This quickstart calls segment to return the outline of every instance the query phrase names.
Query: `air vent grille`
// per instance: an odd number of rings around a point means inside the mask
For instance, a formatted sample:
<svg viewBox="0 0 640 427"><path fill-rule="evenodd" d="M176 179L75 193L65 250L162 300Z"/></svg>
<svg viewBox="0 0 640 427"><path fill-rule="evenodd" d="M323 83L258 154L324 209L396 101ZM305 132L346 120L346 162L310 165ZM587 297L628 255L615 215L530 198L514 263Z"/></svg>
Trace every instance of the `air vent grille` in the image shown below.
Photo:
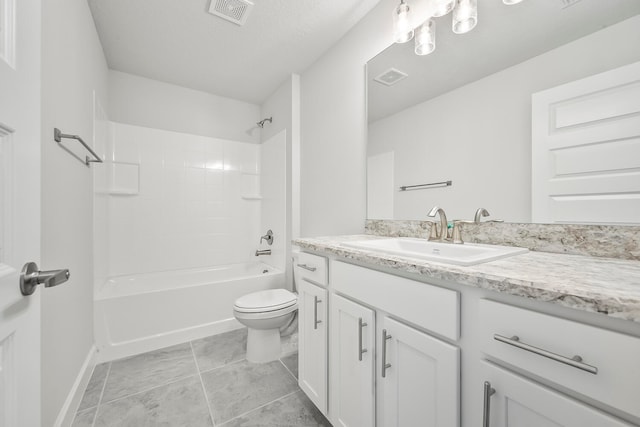
<svg viewBox="0 0 640 427"><path fill-rule="evenodd" d="M374 78L374 82L375 81L382 84L387 86L391 86L397 83L408 76L407 74L399 70L394 68L390 68Z"/></svg>
<svg viewBox="0 0 640 427"><path fill-rule="evenodd" d="M209 9L209 13L229 21L238 25L244 25L246 21L250 11L254 5L250 0L211 0Z"/></svg>

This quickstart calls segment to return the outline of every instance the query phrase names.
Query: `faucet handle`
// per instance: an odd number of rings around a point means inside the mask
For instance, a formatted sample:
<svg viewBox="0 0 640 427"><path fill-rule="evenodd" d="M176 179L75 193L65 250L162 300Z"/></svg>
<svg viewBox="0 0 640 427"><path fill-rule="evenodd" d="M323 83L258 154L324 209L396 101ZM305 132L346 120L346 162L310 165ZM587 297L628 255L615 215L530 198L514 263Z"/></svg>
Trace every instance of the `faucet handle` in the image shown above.
<svg viewBox="0 0 640 427"><path fill-rule="evenodd" d="M467 220L454 220L453 222L452 241L454 244L464 244L462 237L460 228L460 224L475 224L475 221Z"/></svg>
<svg viewBox="0 0 640 427"><path fill-rule="evenodd" d="M434 240L438 240L439 238L438 226L435 222L431 221L426 221L429 225L429 234L428 239L429 241Z"/></svg>

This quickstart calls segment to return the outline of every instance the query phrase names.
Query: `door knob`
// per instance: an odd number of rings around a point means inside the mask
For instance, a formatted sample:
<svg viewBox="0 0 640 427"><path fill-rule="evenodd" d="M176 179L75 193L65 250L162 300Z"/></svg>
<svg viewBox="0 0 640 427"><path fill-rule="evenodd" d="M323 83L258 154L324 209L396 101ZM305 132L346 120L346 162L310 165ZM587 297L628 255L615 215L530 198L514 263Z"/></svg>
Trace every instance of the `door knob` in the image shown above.
<svg viewBox="0 0 640 427"><path fill-rule="evenodd" d="M46 287L56 286L65 282L69 279L70 273L68 269L53 270L47 271L39 271L36 262L27 262L23 268L20 277L20 288L23 295L29 295L33 294L37 285L42 284Z"/></svg>

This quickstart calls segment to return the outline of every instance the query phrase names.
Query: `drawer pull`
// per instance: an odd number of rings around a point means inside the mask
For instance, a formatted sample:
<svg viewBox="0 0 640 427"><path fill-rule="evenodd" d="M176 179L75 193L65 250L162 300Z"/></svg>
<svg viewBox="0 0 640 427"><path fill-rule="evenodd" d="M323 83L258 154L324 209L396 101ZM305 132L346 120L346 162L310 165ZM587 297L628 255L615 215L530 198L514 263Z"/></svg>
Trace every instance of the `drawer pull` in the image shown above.
<svg viewBox="0 0 640 427"><path fill-rule="evenodd" d="M598 371L597 367L586 364L582 362L583 358L577 355L570 358L521 342L518 336L506 337L498 334L494 334L494 339L498 341L533 353L553 360L576 368L590 373L596 375Z"/></svg>
<svg viewBox="0 0 640 427"><path fill-rule="evenodd" d="M322 302L317 296L314 296L314 329L317 330L319 324L323 322L320 320L318 320L318 304Z"/></svg>
<svg viewBox="0 0 640 427"><path fill-rule="evenodd" d="M386 370L392 366L390 363L387 363L387 340L391 339L392 337L393 336L387 334L387 330L383 328L382 341L382 378L386 378Z"/></svg>
<svg viewBox="0 0 640 427"><path fill-rule="evenodd" d="M490 382L486 381L484 383L484 391L483 416L483 420L482 427L490 427L490 399L493 394L495 394L495 389L491 387Z"/></svg>
<svg viewBox="0 0 640 427"><path fill-rule="evenodd" d="M359 322L358 320L359 326L358 336L359 354L359 361L363 361L363 354L367 352L368 351L367 349L363 349L363 328L368 325L365 321L364 323L362 318L359 318Z"/></svg>
<svg viewBox="0 0 640 427"><path fill-rule="evenodd" d="M318 269L315 267L309 266L305 264L297 264L298 267L302 268L311 272L314 272Z"/></svg>

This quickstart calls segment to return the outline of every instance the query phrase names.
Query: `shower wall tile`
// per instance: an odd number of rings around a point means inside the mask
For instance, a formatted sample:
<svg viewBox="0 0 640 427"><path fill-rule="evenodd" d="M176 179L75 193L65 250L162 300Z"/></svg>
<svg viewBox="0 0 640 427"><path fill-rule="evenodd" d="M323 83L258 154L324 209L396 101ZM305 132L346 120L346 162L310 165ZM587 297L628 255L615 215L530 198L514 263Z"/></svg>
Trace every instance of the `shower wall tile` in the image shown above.
<svg viewBox="0 0 640 427"><path fill-rule="evenodd" d="M260 187L260 145L250 144L116 123L112 123L113 133L113 149L111 155L113 161L139 164L139 195L109 196L109 276L249 262L254 260L252 254L257 249L260 233L260 202L243 200L242 196L249 192L256 194Z"/></svg>

